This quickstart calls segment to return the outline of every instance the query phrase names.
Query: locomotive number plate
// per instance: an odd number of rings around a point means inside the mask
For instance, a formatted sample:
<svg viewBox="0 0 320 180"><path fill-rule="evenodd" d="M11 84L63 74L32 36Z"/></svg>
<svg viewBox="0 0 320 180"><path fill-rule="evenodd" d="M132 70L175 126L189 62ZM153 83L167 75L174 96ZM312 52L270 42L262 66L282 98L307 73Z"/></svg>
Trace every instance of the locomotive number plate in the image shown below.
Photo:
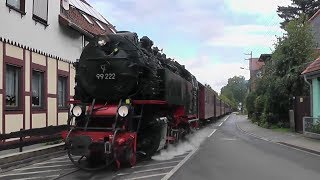
<svg viewBox="0 0 320 180"><path fill-rule="evenodd" d="M99 80L111 80L116 78L116 74L114 73L104 73L100 74L96 74L96 78Z"/></svg>

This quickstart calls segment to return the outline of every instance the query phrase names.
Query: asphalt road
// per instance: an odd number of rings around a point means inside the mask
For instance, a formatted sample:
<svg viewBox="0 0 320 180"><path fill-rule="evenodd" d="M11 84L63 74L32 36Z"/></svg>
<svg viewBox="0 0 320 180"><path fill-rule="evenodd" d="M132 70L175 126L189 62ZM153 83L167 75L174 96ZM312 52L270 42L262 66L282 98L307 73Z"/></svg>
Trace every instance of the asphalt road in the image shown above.
<svg viewBox="0 0 320 180"><path fill-rule="evenodd" d="M173 147L163 152L152 160L143 161L138 163L136 167L118 170L119 171L108 170L92 173L79 170L74 167L65 155L45 160L31 164L0 174L0 179L66 179L89 180L109 179L120 180L125 179L138 180L142 179L153 180L159 179L186 180L212 180L210 179L225 180L241 179L250 180L278 180L305 180L320 179L320 156L301 151L285 146L273 143L250 136L237 129L236 122L242 121L241 116L233 115L224 117L202 129L190 137L188 142L180 143L177 147Z"/></svg>
<svg viewBox="0 0 320 180"><path fill-rule="evenodd" d="M277 144L262 140L256 138L245 134L238 130L236 126L236 122L241 120L239 116L231 115L229 119L209 138L203 143L195 154L171 177L171 179L178 180L203 180L209 180L213 179L222 180L243 180L241 179L250 180L320 180L320 156L301 151Z"/></svg>

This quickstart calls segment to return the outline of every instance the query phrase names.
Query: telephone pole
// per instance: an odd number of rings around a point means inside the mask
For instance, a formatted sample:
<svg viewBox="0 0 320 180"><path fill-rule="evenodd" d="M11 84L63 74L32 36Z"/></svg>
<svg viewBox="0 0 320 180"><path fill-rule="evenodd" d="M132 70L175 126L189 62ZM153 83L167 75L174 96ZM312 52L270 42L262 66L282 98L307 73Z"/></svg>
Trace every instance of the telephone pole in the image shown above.
<svg viewBox="0 0 320 180"><path fill-rule="evenodd" d="M247 60L251 60L252 58L252 50L251 52L247 54L246 53L244 54L248 56L249 55L250 55L250 59L244 59Z"/></svg>
<svg viewBox="0 0 320 180"><path fill-rule="evenodd" d="M253 53L252 55L252 50L251 52L247 54L245 53L246 56L249 56L250 54L250 58L249 59L245 59L245 60L249 60L249 69L250 71L250 67ZM251 70L250 72L250 76L249 83L248 92L251 92L251 80L250 82L251 78Z"/></svg>

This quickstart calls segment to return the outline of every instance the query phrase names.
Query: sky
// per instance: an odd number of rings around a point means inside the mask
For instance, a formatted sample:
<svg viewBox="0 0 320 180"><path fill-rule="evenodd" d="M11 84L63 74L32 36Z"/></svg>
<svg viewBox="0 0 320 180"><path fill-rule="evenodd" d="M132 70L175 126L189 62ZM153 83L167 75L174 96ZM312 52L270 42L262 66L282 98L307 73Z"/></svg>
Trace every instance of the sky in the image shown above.
<svg viewBox="0 0 320 180"><path fill-rule="evenodd" d="M96 9L109 21L115 26L118 31L123 30L131 31L137 33L139 37L147 36L154 41L154 45L159 47L169 57L173 58L181 64L186 66L189 71L194 74L199 82L209 84L213 89L219 93L221 88L227 84L228 78L241 75L249 79L248 63L245 59L251 57L245 54L252 52L254 57L259 57L260 54L269 53L273 51L276 36L284 34L278 23L282 20L276 15L277 6L282 6L290 4L290 0L86 0ZM239 69L243 67L246 69Z"/></svg>

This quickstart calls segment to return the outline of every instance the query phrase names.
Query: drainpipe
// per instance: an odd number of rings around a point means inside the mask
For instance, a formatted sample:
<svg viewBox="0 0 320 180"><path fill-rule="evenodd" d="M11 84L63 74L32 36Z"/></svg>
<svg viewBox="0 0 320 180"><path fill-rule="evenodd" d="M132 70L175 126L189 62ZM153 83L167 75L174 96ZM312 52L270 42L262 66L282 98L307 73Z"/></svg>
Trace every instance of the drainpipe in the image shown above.
<svg viewBox="0 0 320 180"><path fill-rule="evenodd" d="M310 108L311 116L313 116L313 92L312 85L307 79L305 74L304 76L304 81L309 85L310 89L310 102L311 106L310 104L311 110Z"/></svg>

